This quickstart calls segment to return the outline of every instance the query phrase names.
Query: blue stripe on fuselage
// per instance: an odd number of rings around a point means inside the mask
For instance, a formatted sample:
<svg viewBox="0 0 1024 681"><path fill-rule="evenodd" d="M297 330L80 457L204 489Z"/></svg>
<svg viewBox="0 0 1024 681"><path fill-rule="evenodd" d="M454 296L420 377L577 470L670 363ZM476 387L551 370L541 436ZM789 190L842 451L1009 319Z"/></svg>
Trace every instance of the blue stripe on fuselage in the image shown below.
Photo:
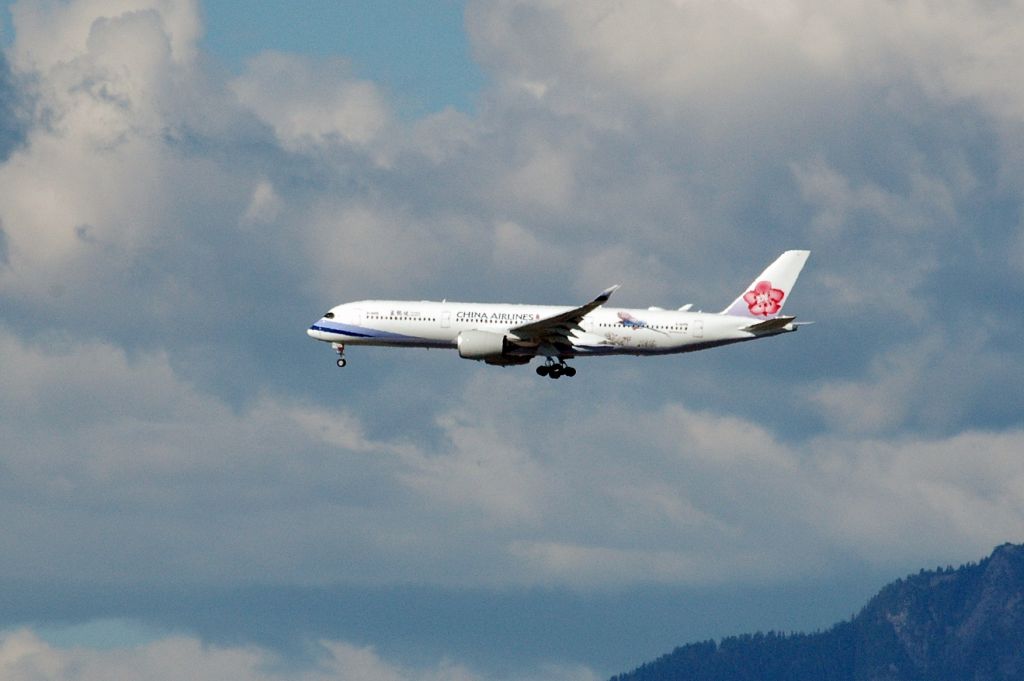
<svg viewBox="0 0 1024 681"><path fill-rule="evenodd" d="M371 338L376 337L371 334L365 333L359 333L348 329L333 327L328 327L316 324L310 326L311 330L354 337L367 338Z"/></svg>
<svg viewBox="0 0 1024 681"><path fill-rule="evenodd" d="M354 338L360 338L381 340L415 342L421 342L428 339L412 336L381 331L358 326L321 321L312 325L311 330L342 335Z"/></svg>

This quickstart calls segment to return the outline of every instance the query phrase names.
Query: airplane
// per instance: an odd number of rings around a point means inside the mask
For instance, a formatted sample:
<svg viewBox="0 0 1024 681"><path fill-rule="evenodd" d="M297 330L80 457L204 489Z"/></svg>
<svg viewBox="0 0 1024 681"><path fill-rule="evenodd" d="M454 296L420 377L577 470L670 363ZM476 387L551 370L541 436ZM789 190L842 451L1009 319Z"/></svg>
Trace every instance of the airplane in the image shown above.
<svg viewBox="0 0 1024 681"><path fill-rule="evenodd" d="M555 379L576 376L576 369L565 361L579 357L613 355L662 355L688 352L795 332L803 323L795 323L795 317L780 314L808 257L809 250L792 250L782 253L731 304L718 313L693 312L691 303L672 311L656 307L641 309L612 309L606 304L619 286L610 286L591 301L576 307L539 305L383 300L367 300L336 305L310 326L306 333L316 340L330 343L338 355L337 367L346 367L345 347L355 345L457 349L459 357L502 366L529 364L535 356L544 358L535 373Z"/></svg>

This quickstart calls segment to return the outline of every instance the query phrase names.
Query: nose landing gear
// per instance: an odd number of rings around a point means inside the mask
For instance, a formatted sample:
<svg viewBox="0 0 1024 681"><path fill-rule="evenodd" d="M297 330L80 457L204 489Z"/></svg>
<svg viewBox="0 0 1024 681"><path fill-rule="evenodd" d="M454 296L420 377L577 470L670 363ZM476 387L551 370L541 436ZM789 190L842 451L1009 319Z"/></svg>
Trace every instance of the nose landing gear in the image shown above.
<svg viewBox="0 0 1024 681"><path fill-rule="evenodd" d="M338 354L339 358L337 359L336 363L339 368L343 368L346 366L347 362L344 356L345 347L344 344L338 343L332 343L332 346Z"/></svg>
<svg viewBox="0 0 1024 681"><path fill-rule="evenodd" d="M545 363L536 368L536 373L541 376L546 376L553 379L557 379L564 375L568 377L572 377L576 375L576 369L566 364L563 360L555 361L549 357Z"/></svg>

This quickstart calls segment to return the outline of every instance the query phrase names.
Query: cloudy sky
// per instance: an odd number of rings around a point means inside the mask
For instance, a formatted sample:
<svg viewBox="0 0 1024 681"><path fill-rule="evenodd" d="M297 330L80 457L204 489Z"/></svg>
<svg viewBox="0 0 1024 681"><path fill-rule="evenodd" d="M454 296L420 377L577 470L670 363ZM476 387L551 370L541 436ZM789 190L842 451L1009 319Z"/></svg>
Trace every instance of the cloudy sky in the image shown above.
<svg viewBox="0 0 1024 681"><path fill-rule="evenodd" d="M433 680L593 681L630 668L686 642L759 629L812 630L849 616L883 583L917 569L980 559L999 543L1024 540L1024 317L1024 2L510 0L418 2L201 3L188 0L24 0L5 4L0 93L0 674L4 679ZM485 367L444 351L352 349L344 372L304 329L332 304L373 297L578 304L615 282L620 305L721 309L781 250L813 251L787 310L818 323L793 336L680 357L578 361L574 380L541 380L528 368Z"/></svg>

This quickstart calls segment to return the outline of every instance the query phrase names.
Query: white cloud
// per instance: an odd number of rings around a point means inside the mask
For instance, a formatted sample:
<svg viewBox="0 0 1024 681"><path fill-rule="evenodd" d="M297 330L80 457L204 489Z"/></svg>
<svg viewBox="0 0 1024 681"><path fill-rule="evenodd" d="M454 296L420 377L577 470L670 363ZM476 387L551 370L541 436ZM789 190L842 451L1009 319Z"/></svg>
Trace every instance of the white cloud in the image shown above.
<svg viewBox="0 0 1024 681"><path fill-rule="evenodd" d="M825 536L834 536L871 563L902 545L911 557L943 542L948 546L960 545L958 556L981 555L1001 541L1020 541L1019 524L1024 517L1024 501L1018 485L1024 476L1024 465L1016 454L1024 441L1024 432L1014 430L1001 433L971 432L936 440L822 442L814 447L828 502L843 511L827 515Z"/></svg>
<svg viewBox="0 0 1024 681"><path fill-rule="evenodd" d="M575 286L581 295L594 295L610 285L619 284L627 289L621 293L632 296L641 294L651 301L671 301L675 297L668 285L671 275L659 256L653 254L641 255L627 245L614 245L583 257L577 269Z"/></svg>
<svg viewBox="0 0 1024 681"><path fill-rule="evenodd" d="M318 289L334 297L337 291L356 290L386 290L397 283L406 288L433 279L439 270L449 266L445 246L447 232L453 226L437 224L395 206L379 205L359 199L348 201L326 199L311 209L307 237L308 259L313 266ZM401 276L396 283L397 272Z"/></svg>
<svg viewBox="0 0 1024 681"><path fill-rule="evenodd" d="M1013 151L947 132L950 104L968 108L975 122L1016 120L1016 88L976 67L1016 55L1011 7L773 3L477 3L468 15L477 50L499 80L474 116L446 112L407 126L394 118L384 93L341 60L263 53L231 82L219 82L194 59L200 28L192 2L19 4L12 65L34 85L39 110L25 145L0 166L0 217L7 245L0 286L22 315L0 334L4 383L2 428L15 522L0 539L17 575L43 563L61 577L68 545L82 548L81 574L157 579L169 565L200 580L209 578L578 585L780 578L845 551L907 560L951 549L975 558L1018 520L1013 488L907 466L913 456L970 444L978 462L1017 476L1004 451L1019 436L1014 426L973 423L989 379L1020 372L1018 355L997 351L991 330L956 341L935 341L947 327L943 266L964 248L965 226ZM465 366L396 375L387 359L358 390L317 393L293 368L292 330L310 291L329 301L429 289L448 296L577 298L618 282L637 304L723 305L750 276L734 267L774 256L781 242L815 249L801 300L849 339L815 326L816 364L764 346L765 378L752 383L755 361L682 358L580 367L592 377L545 384L529 372ZM423 393L422 427L399 425L393 440L376 434L395 405L385 391ZM244 365L252 347L268 371L234 376L235 400L203 368ZM838 435L810 440L816 422L799 411L819 412ZM773 424L752 387L771 385ZM67 544L39 539L50 526L67 528ZM1015 206L1020 198L1008 181L999 199ZM985 49L972 43L981 30L997 36ZM997 510L1008 522L982 525L982 515ZM985 311L984 292L968 299Z"/></svg>
<svg viewBox="0 0 1024 681"><path fill-rule="evenodd" d="M1021 148L1020 6L960 3L620 2L550 0L468 3L467 28L494 81L472 115L449 110L412 123L398 119L385 91L344 60L265 52L230 79L208 66L196 2L96 0L17 4L15 42L6 50L16 85L35 107L26 138L0 166L0 306L1 578L86 583L237 585L427 585L431 587L615 589L644 584L729 585L843 576L867 563L885 569L976 559L1024 527L1019 385L1024 373L1012 314L1024 250L1019 214L1024 176ZM327 305L349 299L437 297L574 303L615 282L621 304L721 308L780 248L812 248L795 312L820 323L793 338L675 358L580 361L574 380L542 381L527 368L484 368L444 354L352 349L341 378L301 329ZM23 630L0 641L0 678L192 678L275 681L282 662L259 648L217 648L179 637L109 652L56 648ZM322 665L287 676L307 680L476 678L455 662L410 670L367 648L329 641ZM538 672L540 678L593 679L590 669L569 667Z"/></svg>
<svg viewBox="0 0 1024 681"><path fill-rule="evenodd" d="M969 559L1014 536L1024 519L1024 466L1016 455L1024 445L1020 430L966 432L929 439L896 432L888 439L847 436L799 437L741 418L716 415L671 400L654 410L616 400L567 406L564 394L539 392L533 375L474 372L470 381L449 386L459 397L440 410L435 427L412 440L375 438L358 412L265 395L239 410L179 379L162 352L131 356L108 344L27 345L6 332L0 336L0 372L6 379L0 400L5 525L0 546L6 556L4 578L157 580L169 570L191 580L372 583L413 580L434 585L552 585L587 589L651 582L675 584L785 579L844 568L827 557L841 555L899 563L930 562L938 555ZM77 556L73 566L61 559L70 550ZM855 433L866 417L853 415Z"/></svg>
<svg viewBox="0 0 1024 681"><path fill-rule="evenodd" d="M275 190L273 185L268 179L263 179L254 188L250 202L243 217L243 224L263 224L272 222L278 218L283 208L282 199Z"/></svg>
<svg viewBox="0 0 1024 681"><path fill-rule="evenodd" d="M221 124L224 95L197 94L208 86L193 62L182 54L191 52L199 29L194 5L188 2L20 4L15 10L17 33L14 64L36 107L26 141L0 168L0 217L7 240L9 266L0 271L0 280L8 293L41 304L71 293L64 301L75 306L119 296L117 292L149 253L176 243L195 226L197 208L213 198L220 206L211 213L224 212L223 204L250 184L244 172L234 177L208 158L189 155L179 144L184 137L213 130ZM35 59L31 55L62 53L61 59ZM50 44L59 39L62 51ZM192 124L207 120L203 129Z"/></svg>
<svg viewBox="0 0 1024 681"><path fill-rule="evenodd" d="M566 251L544 241L530 229L513 221L501 221L494 226L494 241L493 260L495 267L508 272L518 274L531 271L540 274L548 271L569 254Z"/></svg>
<svg viewBox="0 0 1024 681"><path fill-rule="evenodd" d="M407 470L398 474L400 479L409 486L424 493L437 503L459 507L466 511L483 514L493 523L523 528L537 522L545 513L544 499L552 496L551 485L543 468L531 455L525 443L516 443L517 438L488 419L484 422L468 416L445 415L441 417L439 424L445 436L445 450L442 454L417 452L404 461Z"/></svg>
<svg viewBox="0 0 1024 681"><path fill-rule="evenodd" d="M769 84L818 77L823 70L833 76L845 53L843 33L831 25L847 17L833 17L821 10L799 11L789 3L703 3L662 1L633 3L610 1L581 4L568 2L476 3L470 6L469 25L477 52L508 86L521 88L561 111L579 114L608 125L610 112L626 113L636 104L661 116L696 104L722 114L753 96L770 97Z"/></svg>
<svg viewBox="0 0 1024 681"><path fill-rule="evenodd" d="M162 32L168 36L171 58L180 63L191 61L197 53L196 44L202 33L198 4L193 0L91 0L87 2L35 2L23 0L13 4L11 8L15 37L11 53L16 68L20 70L46 72L77 59L92 49L88 43L113 22L123 19L134 20L140 16L151 13L159 17ZM141 42L129 48L137 53L152 49L154 45ZM163 41L161 37L156 43L157 49Z"/></svg>
<svg viewBox="0 0 1024 681"><path fill-rule="evenodd" d="M286 149L316 152L325 145L339 144L368 145L389 126L390 108L374 83L352 78L349 65L342 59L331 59L317 64L305 58L279 53L266 52L250 60L245 73L229 85L243 105L249 108L263 121L273 128L278 140Z"/></svg>
<svg viewBox="0 0 1024 681"><path fill-rule="evenodd" d="M927 374L933 371L938 352L934 340L929 347L918 344L892 352L889 356L876 358L870 377L855 381L833 381L822 384L815 393L813 400L825 414L831 425L838 429L856 433L889 432L906 424L908 412L919 403L914 397L922 393Z"/></svg>
<svg viewBox="0 0 1024 681"><path fill-rule="evenodd" d="M312 668L289 669L275 653L255 647L231 647L209 646L195 639L183 637L165 638L135 647L100 650L81 647L62 648L49 645L28 628L0 634L0 676L7 681L106 681L113 679L146 679L150 681L358 681L470 681L482 678L463 666L443 660L433 668L411 669L383 659L372 647L361 647L338 641L322 641L325 653ZM553 679L572 679L589 678L575 674L549 677Z"/></svg>
<svg viewBox="0 0 1024 681"><path fill-rule="evenodd" d="M970 3L952 3L937 5L926 3L911 3L901 6L886 5L890 38L908 58L915 75L926 88L940 96L977 102L999 118L1020 121L1024 118L1024 90L1009 70L1012 63L1020 61L1024 55L1024 11L1018 2L980 6Z"/></svg>
<svg viewBox="0 0 1024 681"><path fill-rule="evenodd" d="M534 2L473 3L468 16L475 47L485 62L507 82L580 113L597 101L604 107L626 109L610 103L625 96L663 113L702 105L717 113L754 99L770 99L803 83L803 96L812 98L833 90L815 93L809 84L901 82L911 77L937 97L976 100L1000 116L1020 119L1024 98L1015 78L1005 70L1021 58L1021 8L1014 3L984 6L970 3L927 3L841 2L824 5L800 0L742 1L709 4L676 0L577 2L538 0Z"/></svg>
<svg viewBox="0 0 1024 681"><path fill-rule="evenodd" d="M505 177L497 189L498 194L516 204L531 206L535 204L548 209L568 210L574 198L573 188L575 175L572 159L568 158L564 149L558 149L547 143L541 143L522 163Z"/></svg>
<svg viewBox="0 0 1024 681"><path fill-rule="evenodd" d="M41 576L35 565L48 565L45 574L52 578L70 578L67 568L96 578L146 579L165 573L169 566L197 577L233 574L237 579L277 573L280 578L297 565L285 556L264 550L268 543L299 545L327 528L331 514L370 513L377 502L366 496L363 509L354 499L360 480L375 476L375 459L393 450L364 436L359 420L347 412L264 398L239 412L177 377L161 353L131 358L109 344L85 343L54 356L43 348L26 346L5 332L0 338L5 387L0 431L4 436L8 512L19 521L8 524L0 543L20 558L8 564L5 576ZM332 540L339 551L366 538L343 530ZM78 556L73 568L59 557L73 545ZM54 541L54 533L41 531L52 522L62 527L63 541Z"/></svg>
<svg viewBox="0 0 1024 681"><path fill-rule="evenodd" d="M812 226L824 236L832 236L854 228L865 231L879 230L887 234L931 232L949 228L956 218L954 188L948 186L944 180L927 175L923 170L913 170L907 179L910 185L909 195L905 196L872 183L857 187L851 186L850 180L839 173L822 159L816 159L805 164L793 164L792 169L798 186L804 198L819 209Z"/></svg>
<svg viewBox="0 0 1024 681"><path fill-rule="evenodd" d="M610 584L629 583L638 580L652 582L702 582L712 577L714 569L682 551L660 550L631 550L551 542L523 542L513 542L509 547L510 555L523 561L529 569L555 583L570 582L575 588L601 587Z"/></svg>

